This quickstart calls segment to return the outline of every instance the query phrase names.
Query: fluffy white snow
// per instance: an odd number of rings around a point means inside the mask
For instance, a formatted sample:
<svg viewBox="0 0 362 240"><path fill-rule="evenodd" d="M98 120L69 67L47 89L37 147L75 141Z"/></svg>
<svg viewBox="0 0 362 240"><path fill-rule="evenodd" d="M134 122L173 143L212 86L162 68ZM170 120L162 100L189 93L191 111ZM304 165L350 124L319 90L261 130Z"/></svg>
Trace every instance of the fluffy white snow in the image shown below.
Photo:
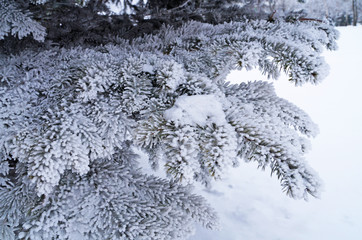
<svg viewBox="0 0 362 240"><path fill-rule="evenodd" d="M278 95L289 100L306 111L319 126L321 132L313 142L313 150L307 155L307 159L311 166L319 173L325 184L325 189L320 200L311 198L309 202L297 201L289 198L283 193L276 177L271 178L268 170L264 172L257 169L257 165L252 163L243 163L237 168L231 170L227 178L214 184L213 190L203 191L204 195L220 214L221 222L221 231L211 231L199 228L191 240L300 240L362 240L362 160L360 152L362 141L362 80L362 67L360 59L362 55L362 26L340 28L339 51L325 53L326 60L331 67L329 76L318 86L307 85L297 88L284 77L275 83ZM255 70L242 74L235 72L231 74L229 79L234 82L267 79ZM182 105L185 109L187 104Z"/></svg>
<svg viewBox="0 0 362 240"><path fill-rule="evenodd" d="M218 101L216 96L212 95L195 95L191 96L182 96L177 99L173 107L165 111L164 116L166 120L170 120L182 125L187 125L185 124L194 125L205 126L209 123L214 123L218 125L222 125L226 124L225 114L222 108L222 104Z"/></svg>

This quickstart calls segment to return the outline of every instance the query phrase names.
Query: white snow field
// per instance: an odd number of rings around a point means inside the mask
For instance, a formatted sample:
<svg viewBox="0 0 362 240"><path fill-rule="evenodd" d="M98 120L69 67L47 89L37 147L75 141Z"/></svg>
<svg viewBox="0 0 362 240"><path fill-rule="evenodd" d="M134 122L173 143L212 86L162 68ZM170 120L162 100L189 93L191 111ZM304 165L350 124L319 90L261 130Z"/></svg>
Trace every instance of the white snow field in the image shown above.
<svg viewBox="0 0 362 240"><path fill-rule="evenodd" d="M319 199L310 198L308 202L291 199L283 193L276 177L270 177L270 170L263 171L258 169L256 163L242 163L238 168L230 169L229 177L215 183L210 191L202 191L202 193L216 209L220 216L220 231L210 231L200 227L191 239L196 240L332 240L362 240L362 106L362 26L340 28L339 51L325 53L326 60L330 66L330 75L318 86L308 85L297 87L287 81L285 77L281 77L275 84L278 95L289 100L306 111L319 126L321 132L312 142L313 149L307 156L308 163L317 171L324 182L324 191ZM236 71L229 75L229 80L233 83L250 80L262 80L267 79L257 71L251 71L243 75Z"/></svg>

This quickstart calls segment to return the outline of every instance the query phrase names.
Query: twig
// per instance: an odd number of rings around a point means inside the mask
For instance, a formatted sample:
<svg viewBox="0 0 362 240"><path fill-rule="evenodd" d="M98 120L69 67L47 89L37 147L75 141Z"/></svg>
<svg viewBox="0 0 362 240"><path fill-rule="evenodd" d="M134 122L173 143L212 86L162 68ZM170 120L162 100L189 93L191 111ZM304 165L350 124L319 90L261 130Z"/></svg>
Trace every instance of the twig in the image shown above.
<svg viewBox="0 0 362 240"><path fill-rule="evenodd" d="M299 21L312 21L323 22L323 21L319 19L309 18L299 18Z"/></svg>

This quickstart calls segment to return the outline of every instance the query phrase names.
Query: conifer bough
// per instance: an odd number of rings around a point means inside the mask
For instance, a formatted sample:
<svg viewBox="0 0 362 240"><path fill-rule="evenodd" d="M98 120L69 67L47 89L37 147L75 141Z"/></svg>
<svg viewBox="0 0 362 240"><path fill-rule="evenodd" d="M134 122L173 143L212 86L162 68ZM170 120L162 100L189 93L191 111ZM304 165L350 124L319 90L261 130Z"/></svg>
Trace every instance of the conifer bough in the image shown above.
<svg viewBox="0 0 362 240"><path fill-rule="evenodd" d="M111 13L105 5L112 1L33 0L0 1L0 239L185 239L193 233L195 222L212 229L218 226L216 213L202 197L192 192L190 186L197 181L209 186L213 180L222 178L228 167L236 167L239 161L256 161L262 169L269 167L279 178L284 191L290 196L297 199L319 194L320 180L303 158L309 147L308 138L318 134L318 128L302 110L275 94L272 84L260 81L252 81L234 85L224 82L230 70L257 68L271 78L277 78L281 70L287 73L294 84L318 83L327 75L327 66L320 54L324 48L332 50L336 48L337 31L326 22L310 21L300 17L264 19L252 17L243 7L242 1L153 1L133 3L129 1L113 1L121 5L123 10L118 14ZM135 150L147 153L149 164L155 169L160 168L167 173L167 178L156 177L140 168L139 162L146 161L136 155Z"/></svg>

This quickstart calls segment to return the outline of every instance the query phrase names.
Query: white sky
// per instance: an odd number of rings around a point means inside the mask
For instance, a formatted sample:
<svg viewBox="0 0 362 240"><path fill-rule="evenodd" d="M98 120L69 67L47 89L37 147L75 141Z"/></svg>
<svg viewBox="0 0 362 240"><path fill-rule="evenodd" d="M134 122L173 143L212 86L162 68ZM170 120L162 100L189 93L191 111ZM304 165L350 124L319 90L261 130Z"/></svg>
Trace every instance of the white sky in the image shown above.
<svg viewBox="0 0 362 240"><path fill-rule="evenodd" d="M362 25L356 28L350 27L340 28L339 50L335 52L326 52L325 56L330 67L330 75L318 86L309 85L297 87L281 78L275 84L278 95L289 100L306 111L319 126L320 134L312 141L313 149L307 156L308 163L317 171L324 182L325 188L321 199L312 199L308 202L294 200L287 197L282 192L277 179L270 177L270 171L263 172L256 169L256 164L250 163L244 163L238 168L232 169L226 181L216 183L212 191L203 193L220 214L221 220L221 231L208 231L200 228L192 239L197 240L304 240L362 240L362 160L360 152L362 146ZM259 73L255 71L241 74L236 71L229 76L230 81L255 80L266 79Z"/></svg>

